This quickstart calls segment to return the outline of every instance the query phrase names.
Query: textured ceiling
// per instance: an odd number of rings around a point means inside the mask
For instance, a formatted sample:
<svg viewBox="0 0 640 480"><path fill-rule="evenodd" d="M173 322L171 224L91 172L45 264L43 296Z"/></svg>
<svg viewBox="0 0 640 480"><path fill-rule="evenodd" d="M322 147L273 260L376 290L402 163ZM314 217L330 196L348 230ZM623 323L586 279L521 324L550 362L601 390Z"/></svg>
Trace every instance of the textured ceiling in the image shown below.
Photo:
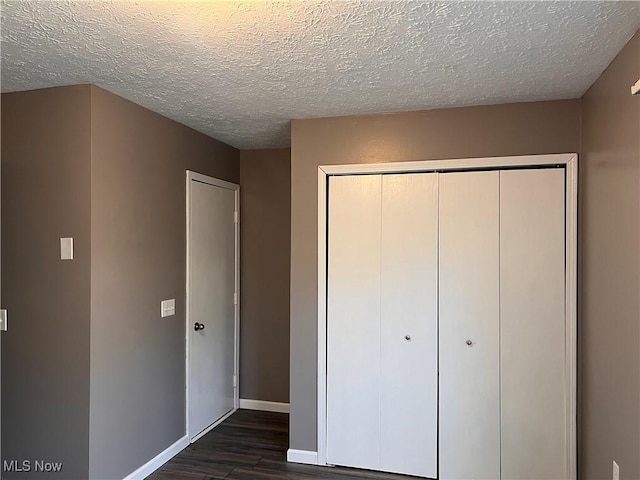
<svg viewBox="0 0 640 480"><path fill-rule="evenodd" d="M591 2L505 1L501 2L347 1L115 1L1 1L1 70L2 92L91 82L234 146L243 149L289 146L289 119L414 110L458 106L580 97L640 26L640 2Z"/></svg>

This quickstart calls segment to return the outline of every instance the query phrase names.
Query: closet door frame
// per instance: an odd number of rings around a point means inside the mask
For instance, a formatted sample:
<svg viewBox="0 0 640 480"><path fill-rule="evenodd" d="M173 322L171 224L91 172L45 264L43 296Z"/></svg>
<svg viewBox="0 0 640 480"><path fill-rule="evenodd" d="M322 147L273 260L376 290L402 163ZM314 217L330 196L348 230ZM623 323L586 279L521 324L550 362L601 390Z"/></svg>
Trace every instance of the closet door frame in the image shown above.
<svg viewBox="0 0 640 480"><path fill-rule="evenodd" d="M327 220L328 180L330 176L341 175L442 172L453 171L476 171L515 168L528 168L560 166L565 168L566 194L565 240L566 244L565 307L566 382L565 389L568 415L566 429L568 434L566 479L573 480L577 478L577 276L577 199L578 155L574 153L563 154L476 158L344 165L323 165L318 167L318 244L317 365L317 450L314 463L309 457L307 462L326 466L327 428L327 286Z"/></svg>

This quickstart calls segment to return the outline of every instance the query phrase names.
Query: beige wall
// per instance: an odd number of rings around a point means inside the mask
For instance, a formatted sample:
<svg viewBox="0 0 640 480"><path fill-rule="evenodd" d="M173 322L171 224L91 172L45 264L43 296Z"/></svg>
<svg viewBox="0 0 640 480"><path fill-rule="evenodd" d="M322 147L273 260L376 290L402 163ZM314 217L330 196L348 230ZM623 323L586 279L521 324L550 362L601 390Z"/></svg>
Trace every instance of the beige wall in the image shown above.
<svg viewBox="0 0 640 480"><path fill-rule="evenodd" d="M409 113L301 120L292 120L291 193L291 285L290 448L315 451L316 447L317 241L317 166L324 164L362 163L533 154L578 152L580 145L580 100L512 104L426 111Z"/></svg>
<svg viewBox="0 0 640 480"><path fill-rule="evenodd" d="M290 149L240 151L241 212L241 328L240 389L240 398L281 402L289 402L289 315L290 225Z"/></svg>
<svg viewBox="0 0 640 480"><path fill-rule="evenodd" d="M581 240L582 270L581 281L582 413L582 479L589 480L611 479L612 461L620 463L620 479L640 479L640 98L630 96L630 86L640 78L640 32L634 36L583 98L581 176Z"/></svg>
<svg viewBox="0 0 640 480"><path fill-rule="evenodd" d="M2 291L3 307L9 310L9 330L2 333L2 454L4 460L29 460L42 459L65 463L59 474L38 473L38 478L87 479L89 464L89 357L90 335L90 147L90 86L75 86L6 94L2 95ZM60 261L59 237L74 237L74 261ZM2 478L33 478L33 473L4 472Z"/></svg>
<svg viewBox="0 0 640 480"><path fill-rule="evenodd" d="M237 183L239 182L239 151L97 87L91 87L91 131L92 151L91 190L91 402L90 425L90 477L96 479L123 478L185 435L185 371L186 169ZM176 298L176 316L160 318L160 301L169 298Z"/></svg>

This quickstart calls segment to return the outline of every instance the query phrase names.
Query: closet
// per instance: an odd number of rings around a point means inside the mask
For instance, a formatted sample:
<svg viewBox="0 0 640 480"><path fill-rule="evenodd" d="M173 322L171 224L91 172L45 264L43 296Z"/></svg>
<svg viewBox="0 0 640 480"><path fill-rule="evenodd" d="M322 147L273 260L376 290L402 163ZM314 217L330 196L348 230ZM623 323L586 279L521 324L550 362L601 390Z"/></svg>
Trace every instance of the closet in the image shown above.
<svg viewBox="0 0 640 480"><path fill-rule="evenodd" d="M566 213L566 169L557 165L543 168L329 176L327 189L326 408L326 462L331 464L441 479L567 479L573 459L569 446L571 426L567 374L565 217Z"/></svg>

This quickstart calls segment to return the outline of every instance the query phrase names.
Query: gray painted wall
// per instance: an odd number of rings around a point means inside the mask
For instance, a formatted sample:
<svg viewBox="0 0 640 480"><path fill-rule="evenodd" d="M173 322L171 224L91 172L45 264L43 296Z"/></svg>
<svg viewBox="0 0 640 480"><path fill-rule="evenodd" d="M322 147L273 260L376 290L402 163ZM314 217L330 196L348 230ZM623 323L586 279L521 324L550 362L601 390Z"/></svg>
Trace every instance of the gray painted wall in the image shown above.
<svg viewBox="0 0 640 480"><path fill-rule="evenodd" d="M240 398L280 402L289 402L289 300L291 186L290 179L290 149L240 151L241 210L241 325Z"/></svg>
<svg viewBox="0 0 640 480"><path fill-rule="evenodd" d="M4 460L45 460L65 463L59 474L38 473L37 478L87 479L89 464L89 363L90 317L90 86L75 86L6 94L2 95L2 263L3 307L10 311L9 331L2 333L2 454ZM60 261L59 238L68 236L75 238L75 260ZM34 478L34 472L19 474L4 472L3 478Z"/></svg>
<svg viewBox="0 0 640 480"><path fill-rule="evenodd" d="M2 335L3 392L2 429L4 459L64 461L64 469L59 475L40 474L38 478L101 479L123 478L185 435L185 365L184 294L186 255L185 220L185 169L189 169L237 183L239 179L239 151L94 86L76 86L2 95L3 142L2 157L3 304L11 310L11 329ZM62 235L75 238L75 261L59 261L59 239ZM161 299L176 298L177 315L163 320L158 314ZM33 473L5 474L3 478L31 478Z"/></svg>
<svg viewBox="0 0 640 480"><path fill-rule="evenodd" d="M590 480L611 478L612 460L620 464L620 479L640 480L640 98L630 96L630 86L640 78L640 32L638 32L583 97L581 177L581 251L582 257L581 296L582 384L582 479Z"/></svg>
<svg viewBox="0 0 640 480"><path fill-rule="evenodd" d="M239 183L239 151L99 88L91 87L92 154L91 189L92 212L91 221L92 255L91 284L91 402L90 429L90 479L123 478L185 435L185 270L186 266L185 203L186 190L185 170L189 169L235 183ZM160 301L168 298L176 298L176 316L160 318Z"/></svg>
<svg viewBox="0 0 640 480"><path fill-rule="evenodd" d="M317 268L317 166L325 164L365 163L493 156L579 152L580 146L580 100L559 101L485 106L395 114L300 120L292 120L291 184L291 269L290 448L316 451Z"/></svg>

